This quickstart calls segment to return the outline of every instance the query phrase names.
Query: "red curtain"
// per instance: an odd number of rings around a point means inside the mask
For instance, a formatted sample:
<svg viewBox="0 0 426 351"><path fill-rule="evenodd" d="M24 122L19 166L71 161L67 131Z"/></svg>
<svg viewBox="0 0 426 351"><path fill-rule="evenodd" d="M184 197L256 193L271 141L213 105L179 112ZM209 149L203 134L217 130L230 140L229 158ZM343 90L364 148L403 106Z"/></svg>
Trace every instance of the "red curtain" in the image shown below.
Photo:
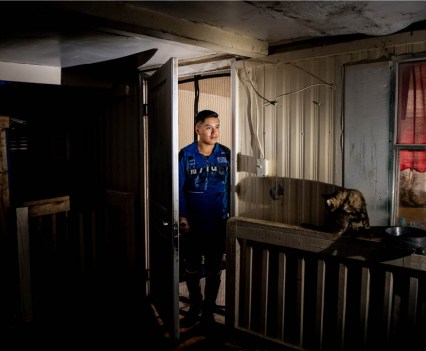
<svg viewBox="0 0 426 351"><path fill-rule="evenodd" d="M425 104L426 100L426 61L420 61L418 62L404 63L400 65L399 70L398 131L397 138L397 144L426 144L426 108ZM414 151L404 150L400 152L400 170L408 169L416 170L420 172L426 171L426 151Z"/></svg>

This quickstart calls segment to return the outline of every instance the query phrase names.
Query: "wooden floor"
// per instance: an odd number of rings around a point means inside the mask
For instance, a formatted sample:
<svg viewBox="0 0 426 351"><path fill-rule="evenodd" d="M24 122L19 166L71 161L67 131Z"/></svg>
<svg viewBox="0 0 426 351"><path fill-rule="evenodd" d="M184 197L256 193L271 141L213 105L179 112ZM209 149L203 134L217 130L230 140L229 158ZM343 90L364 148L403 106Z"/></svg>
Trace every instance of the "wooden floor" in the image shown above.
<svg viewBox="0 0 426 351"><path fill-rule="evenodd" d="M137 288L120 284L111 284L103 282L99 284L87 284L72 291L65 293L48 296L44 299L36 300L34 304L34 317L32 323L16 322L4 328L5 336L0 339L0 350L20 350L40 349L46 351L51 351L114 350L132 350L136 348L145 349L145 345L154 343L158 346L158 350L166 350L167 342L164 338L150 307L146 300Z"/></svg>
<svg viewBox="0 0 426 351"><path fill-rule="evenodd" d="M172 347L171 351L242 351L249 350L233 344L226 340L225 336L224 325L221 323L216 323L216 325L206 330L199 324L190 329L181 329L181 340L179 344Z"/></svg>
<svg viewBox="0 0 426 351"><path fill-rule="evenodd" d="M166 337L150 304L139 289L121 282L104 282L87 284L73 290L67 289L66 293L53 292L48 296L34 303L34 319L30 324L16 321L1 327L0 350L17 351L35 349L40 349L48 351L118 350L122 351L139 349L144 350L167 351L198 351L245 350L226 341L224 329L224 317L219 314L215 326L206 331L199 324L190 329L181 329L181 339L178 345L172 342ZM185 312L185 303L183 299L181 318Z"/></svg>

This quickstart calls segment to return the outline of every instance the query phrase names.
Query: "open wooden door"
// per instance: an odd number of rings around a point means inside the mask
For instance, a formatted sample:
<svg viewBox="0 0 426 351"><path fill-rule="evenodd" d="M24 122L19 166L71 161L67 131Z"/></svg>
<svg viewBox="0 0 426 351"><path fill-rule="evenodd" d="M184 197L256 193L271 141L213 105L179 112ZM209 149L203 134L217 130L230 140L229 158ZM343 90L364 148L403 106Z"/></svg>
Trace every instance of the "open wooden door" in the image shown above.
<svg viewBox="0 0 426 351"><path fill-rule="evenodd" d="M178 97L177 58L172 58L148 79L148 168L148 209L149 213L148 236L149 275L150 279L149 292L150 299L163 322L167 332L175 342L180 339L179 326L179 256L178 227L178 109L177 105Z"/></svg>

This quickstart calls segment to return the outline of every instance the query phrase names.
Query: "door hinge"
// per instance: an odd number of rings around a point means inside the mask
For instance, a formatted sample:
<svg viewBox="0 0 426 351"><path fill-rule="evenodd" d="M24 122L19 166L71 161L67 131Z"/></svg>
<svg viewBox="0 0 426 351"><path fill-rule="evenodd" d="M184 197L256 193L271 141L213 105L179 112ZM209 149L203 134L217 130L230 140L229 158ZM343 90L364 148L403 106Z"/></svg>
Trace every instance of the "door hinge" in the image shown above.
<svg viewBox="0 0 426 351"><path fill-rule="evenodd" d="M148 104L142 104L142 114L144 117L148 116Z"/></svg>

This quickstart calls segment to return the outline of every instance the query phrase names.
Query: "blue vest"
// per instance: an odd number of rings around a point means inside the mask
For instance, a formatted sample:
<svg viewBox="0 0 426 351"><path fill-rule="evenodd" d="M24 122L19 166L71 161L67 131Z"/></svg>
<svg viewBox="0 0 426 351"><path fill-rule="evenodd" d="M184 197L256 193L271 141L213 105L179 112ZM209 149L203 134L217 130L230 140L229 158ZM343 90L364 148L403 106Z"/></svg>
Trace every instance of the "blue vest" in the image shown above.
<svg viewBox="0 0 426 351"><path fill-rule="evenodd" d="M197 142L193 142L179 151L179 216L187 217L189 221L198 222L212 223L221 220L227 220L229 213L230 164L230 149L223 145L216 143L212 153L208 158L199 152Z"/></svg>

